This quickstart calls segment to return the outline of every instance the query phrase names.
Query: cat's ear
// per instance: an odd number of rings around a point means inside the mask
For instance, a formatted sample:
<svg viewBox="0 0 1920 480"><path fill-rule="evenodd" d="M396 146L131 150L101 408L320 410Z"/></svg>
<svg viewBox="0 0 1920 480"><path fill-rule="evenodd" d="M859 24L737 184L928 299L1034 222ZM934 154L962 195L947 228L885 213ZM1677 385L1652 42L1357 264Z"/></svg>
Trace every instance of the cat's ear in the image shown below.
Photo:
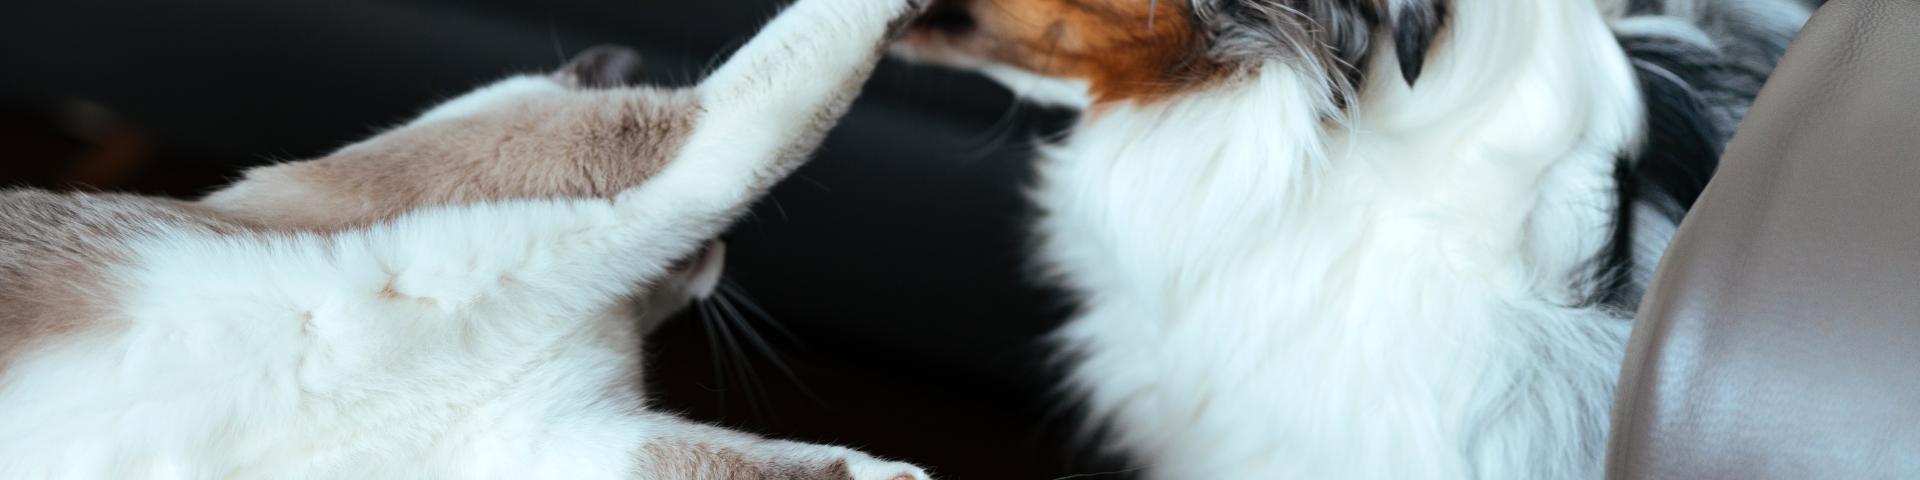
<svg viewBox="0 0 1920 480"><path fill-rule="evenodd" d="M578 54L552 75L555 79L567 84L588 88L614 88L633 84L639 80L641 57L639 53L629 48L616 45L600 45L588 49Z"/></svg>
<svg viewBox="0 0 1920 480"><path fill-rule="evenodd" d="M1438 36L1445 30L1450 17L1449 0L1386 0L1389 4L1387 21L1392 32L1396 57L1399 63L1402 76L1409 86L1413 85L1422 74L1429 52Z"/></svg>

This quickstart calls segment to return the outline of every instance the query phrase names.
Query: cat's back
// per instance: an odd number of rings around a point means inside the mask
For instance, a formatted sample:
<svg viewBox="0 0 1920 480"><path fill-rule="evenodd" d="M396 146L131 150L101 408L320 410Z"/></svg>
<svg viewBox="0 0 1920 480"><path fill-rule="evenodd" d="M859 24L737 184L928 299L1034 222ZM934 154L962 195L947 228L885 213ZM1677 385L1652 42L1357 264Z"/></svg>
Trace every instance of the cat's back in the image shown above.
<svg viewBox="0 0 1920 480"><path fill-rule="evenodd" d="M134 240L194 232L230 232L243 230L247 227L229 220L189 202L124 194L60 193L29 189L0 189L0 373L4 371L15 356L62 335L76 334L88 329L105 327L105 306L116 290L105 273L128 260Z"/></svg>
<svg viewBox="0 0 1920 480"><path fill-rule="evenodd" d="M235 230L243 227L237 223L226 219L206 208L184 201L127 194L95 193L58 193L34 189L0 189L0 266L32 259L14 256L32 252L90 254L103 247L111 247L132 236L160 234L172 229Z"/></svg>

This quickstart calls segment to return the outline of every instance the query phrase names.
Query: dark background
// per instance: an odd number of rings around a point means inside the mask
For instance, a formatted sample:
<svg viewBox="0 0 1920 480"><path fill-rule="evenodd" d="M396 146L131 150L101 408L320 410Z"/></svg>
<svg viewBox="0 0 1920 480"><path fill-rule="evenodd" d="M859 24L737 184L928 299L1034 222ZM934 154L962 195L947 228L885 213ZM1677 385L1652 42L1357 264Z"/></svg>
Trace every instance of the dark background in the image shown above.
<svg viewBox="0 0 1920 480"><path fill-rule="evenodd" d="M888 62L813 164L782 186L731 234L728 276L756 298L774 320L742 315L773 346L771 356L731 323L732 341L696 316L671 323L652 339L649 385L661 408L750 431L797 439L845 444L925 465L944 478L1046 478L1119 470L1079 439L1074 409L1056 391L1041 338L1071 309L1060 296L1031 286L1023 253L1032 138L1063 128L1067 115L1015 106L1006 92L980 78ZM752 33L781 0L665 1L467 1L433 0L369 2L223 0L186 2L9 1L0 15L0 185L121 190L194 198L232 179L245 168L280 160L311 158L404 120L435 102L512 73L544 71L593 44L620 43L643 51L651 84L684 84ZM789 377L771 362L775 356L793 371Z"/></svg>

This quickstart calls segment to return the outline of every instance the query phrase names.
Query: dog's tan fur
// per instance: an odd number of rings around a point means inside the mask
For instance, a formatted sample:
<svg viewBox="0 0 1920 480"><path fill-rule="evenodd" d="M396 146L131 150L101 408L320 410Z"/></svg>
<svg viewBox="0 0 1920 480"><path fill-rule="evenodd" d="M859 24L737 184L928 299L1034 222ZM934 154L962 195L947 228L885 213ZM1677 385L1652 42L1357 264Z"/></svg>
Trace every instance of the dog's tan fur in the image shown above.
<svg viewBox="0 0 1920 480"><path fill-rule="evenodd" d="M1199 54L1205 45L1203 32L1197 30L1187 1L1174 0L938 0L930 19L938 19L943 14L964 16L972 20L965 29L917 28L904 40L924 56L945 57L957 56L980 58L1014 66L1043 75L1085 80L1096 103L1146 102L1200 86L1224 73L1222 66Z"/></svg>

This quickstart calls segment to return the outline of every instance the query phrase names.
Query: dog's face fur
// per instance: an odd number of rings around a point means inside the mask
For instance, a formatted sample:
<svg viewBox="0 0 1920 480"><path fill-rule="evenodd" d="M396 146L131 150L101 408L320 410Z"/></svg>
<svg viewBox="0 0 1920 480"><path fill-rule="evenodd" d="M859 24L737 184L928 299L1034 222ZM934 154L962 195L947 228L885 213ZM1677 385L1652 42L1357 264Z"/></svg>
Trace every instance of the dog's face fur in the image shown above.
<svg viewBox="0 0 1920 480"><path fill-rule="evenodd" d="M1417 80L1430 47L1445 29L1449 0L937 0L934 10L918 22L896 50L910 58L955 66L988 70L1010 68L1054 79L1083 83L1089 103L1150 102L1254 70L1276 59L1325 73L1337 99L1359 88L1378 48L1391 48L1406 82Z"/></svg>

